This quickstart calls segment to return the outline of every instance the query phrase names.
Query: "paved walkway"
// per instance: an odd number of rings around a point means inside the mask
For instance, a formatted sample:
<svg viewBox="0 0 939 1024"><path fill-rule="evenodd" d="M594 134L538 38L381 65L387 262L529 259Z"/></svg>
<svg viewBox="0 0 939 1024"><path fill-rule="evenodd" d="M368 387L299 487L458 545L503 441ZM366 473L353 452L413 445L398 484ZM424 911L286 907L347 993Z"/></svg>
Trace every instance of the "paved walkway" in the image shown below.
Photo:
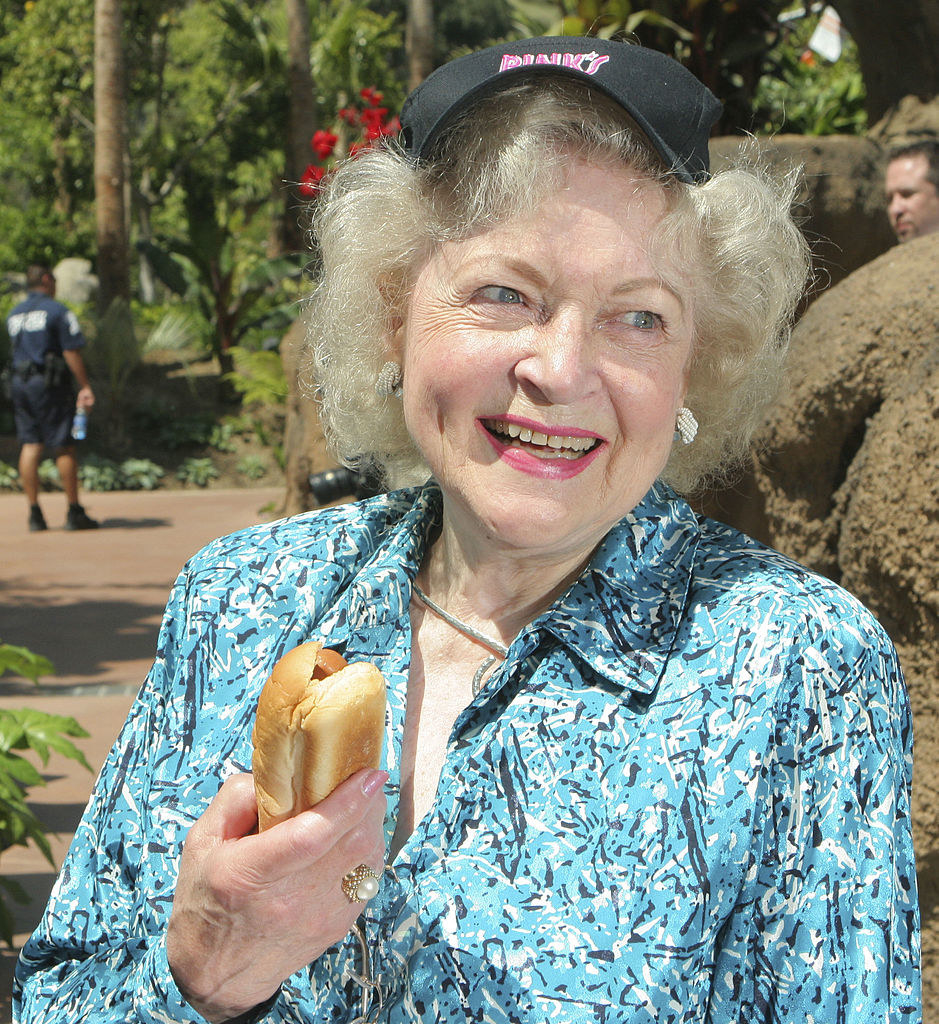
<svg viewBox="0 0 939 1024"><path fill-rule="evenodd" d="M151 663L162 611L170 588L184 561L207 541L233 530L276 517L284 489L130 492L84 495L87 512L102 522L101 530L71 533L63 530L64 500L60 494L43 495L42 503L50 529L43 533L29 533L26 526L26 506L22 495L0 495L0 639L44 655L55 664L55 675L40 680L40 686L8 675L0 677L0 709L26 706L74 717L92 735L77 742L97 772ZM51 843L57 866L61 863L94 781L92 774L54 753L44 773L48 786L30 794L30 802L42 820L56 832ZM38 851L15 847L3 853L0 874L18 881L33 897L28 906L14 906L18 947L37 923L56 874ZM9 994L15 955L4 948L0 954L0 1022L10 1020Z"/></svg>

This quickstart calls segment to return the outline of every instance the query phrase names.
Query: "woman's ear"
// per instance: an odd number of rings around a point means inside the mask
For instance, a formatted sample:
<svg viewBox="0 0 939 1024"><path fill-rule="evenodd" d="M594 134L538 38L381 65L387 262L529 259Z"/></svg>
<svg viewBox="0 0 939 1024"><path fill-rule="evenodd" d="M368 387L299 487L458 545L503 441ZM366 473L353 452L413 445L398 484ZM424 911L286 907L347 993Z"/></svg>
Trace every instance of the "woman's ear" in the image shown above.
<svg viewBox="0 0 939 1024"><path fill-rule="evenodd" d="M399 315L395 315L389 318L388 325L383 337L385 358L401 363L403 358L404 340L404 328L405 318Z"/></svg>
<svg viewBox="0 0 939 1024"><path fill-rule="evenodd" d="M376 284L386 311L386 325L383 335L384 350L385 358L400 362L403 355L403 336L405 317L403 310L402 291L400 283L390 275L383 275Z"/></svg>

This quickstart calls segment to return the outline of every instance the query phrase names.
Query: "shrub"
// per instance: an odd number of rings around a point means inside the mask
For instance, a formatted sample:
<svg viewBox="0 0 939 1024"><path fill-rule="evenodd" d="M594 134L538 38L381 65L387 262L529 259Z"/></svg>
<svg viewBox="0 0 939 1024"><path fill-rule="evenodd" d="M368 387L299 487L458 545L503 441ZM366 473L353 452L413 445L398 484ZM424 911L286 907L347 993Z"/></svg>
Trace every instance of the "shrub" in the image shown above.
<svg viewBox="0 0 939 1024"><path fill-rule="evenodd" d="M47 836L47 829L25 801L29 787L46 784L34 764L16 751L30 751L45 767L53 750L91 770L85 756L68 737L84 737L89 734L72 718L24 708L20 709L0 709L0 853L14 845L27 846L32 842L52 866L56 867ZM53 672L51 661L26 649L0 642L0 675L9 670L37 682L39 675ZM0 936L9 946L13 946L14 920L4 896L20 903L29 902L25 890L12 879L0 877Z"/></svg>
<svg viewBox="0 0 939 1024"><path fill-rule="evenodd" d="M55 462L51 459L44 459L41 463L38 470L39 481L41 487L47 490L61 490L61 480Z"/></svg>
<svg viewBox="0 0 939 1024"><path fill-rule="evenodd" d="M186 484L190 484L201 487L206 486L210 480L218 477L218 471L209 458L188 458L179 467L176 474L179 480Z"/></svg>
<svg viewBox="0 0 939 1024"><path fill-rule="evenodd" d="M164 447L175 449L209 444L215 428L215 423L211 415L199 414L190 416L163 416L156 425L157 441Z"/></svg>
<svg viewBox="0 0 939 1024"><path fill-rule="evenodd" d="M122 481L120 468L116 462L106 458L91 455L79 465L79 481L82 488L88 491L104 492L122 490Z"/></svg>
<svg viewBox="0 0 939 1024"><path fill-rule="evenodd" d="M243 347L231 348L235 369L224 376L242 396L243 401L247 405L258 403L274 407L282 407L286 405L288 394L288 384L280 354L276 351L267 350L253 351Z"/></svg>
<svg viewBox="0 0 939 1024"><path fill-rule="evenodd" d="M17 468L1 461L0 462L0 490L20 490L19 476Z"/></svg>
<svg viewBox="0 0 939 1024"><path fill-rule="evenodd" d="M159 487L165 474L164 469L157 464L147 459L135 458L130 458L121 463L120 470L124 488L128 490L153 490Z"/></svg>
<svg viewBox="0 0 939 1024"><path fill-rule="evenodd" d="M818 136L836 134L862 134L867 130L866 91L860 69L857 46L849 36L844 39L842 56L832 64L806 48L818 18L808 16L789 24L778 42L766 55L767 72L760 78L753 100L753 127L756 132L772 135L781 132Z"/></svg>
<svg viewBox="0 0 939 1024"><path fill-rule="evenodd" d="M250 480L255 480L259 479L265 475L266 469L263 459L259 455L251 453L240 459L237 465L237 471Z"/></svg>
<svg viewBox="0 0 939 1024"><path fill-rule="evenodd" d="M91 454L79 467L79 479L82 488L88 491L151 490L158 488L165 473L160 466L147 459L129 458L119 464L112 460Z"/></svg>
<svg viewBox="0 0 939 1024"><path fill-rule="evenodd" d="M231 423L223 421L213 426L210 432L208 442L211 447L221 452L234 452L236 447L232 439L235 432Z"/></svg>

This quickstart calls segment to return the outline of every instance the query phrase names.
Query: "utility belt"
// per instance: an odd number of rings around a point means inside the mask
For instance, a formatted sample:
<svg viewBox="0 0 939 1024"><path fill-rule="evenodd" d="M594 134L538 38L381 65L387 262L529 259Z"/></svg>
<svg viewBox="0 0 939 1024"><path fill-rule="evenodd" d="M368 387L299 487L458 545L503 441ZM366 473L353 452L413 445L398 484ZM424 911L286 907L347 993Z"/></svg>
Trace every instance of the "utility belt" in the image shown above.
<svg viewBox="0 0 939 1024"><path fill-rule="evenodd" d="M36 377L43 376L46 387L50 390L56 390L62 388L69 382L70 374L67 364L63 356L57 353L48 352L45 356L42 364L38 364L30 360L14 362L12 369L14 378L22 382L26 382Z"/></svg>

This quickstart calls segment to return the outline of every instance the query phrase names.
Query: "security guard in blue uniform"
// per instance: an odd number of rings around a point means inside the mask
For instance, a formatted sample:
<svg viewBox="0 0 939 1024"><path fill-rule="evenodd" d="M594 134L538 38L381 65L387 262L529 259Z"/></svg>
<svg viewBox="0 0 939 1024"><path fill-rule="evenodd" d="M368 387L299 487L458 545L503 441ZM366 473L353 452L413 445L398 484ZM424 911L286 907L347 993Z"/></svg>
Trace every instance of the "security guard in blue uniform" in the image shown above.
<svg viewBox="0 0 939 1024"><path fill-rule="evenodd" d="M95 400L81 352L85 342L76 317L67 307L54 299L56 287L55 277L47 266L31 265L27 272L28 297L14 308L6 321L12 345L12 399L17 437L22 445L19 460L20 479L30 508L28 524L31 531L46 530L47 525L39 504L39 468L44 446L53 451L68 505L65 529L84 530L98 527L98 522L88 516L78 500L78 466L72 428L76 408L88 411ZM77 397L73 387L73 377L78 386Z"/></svg>

